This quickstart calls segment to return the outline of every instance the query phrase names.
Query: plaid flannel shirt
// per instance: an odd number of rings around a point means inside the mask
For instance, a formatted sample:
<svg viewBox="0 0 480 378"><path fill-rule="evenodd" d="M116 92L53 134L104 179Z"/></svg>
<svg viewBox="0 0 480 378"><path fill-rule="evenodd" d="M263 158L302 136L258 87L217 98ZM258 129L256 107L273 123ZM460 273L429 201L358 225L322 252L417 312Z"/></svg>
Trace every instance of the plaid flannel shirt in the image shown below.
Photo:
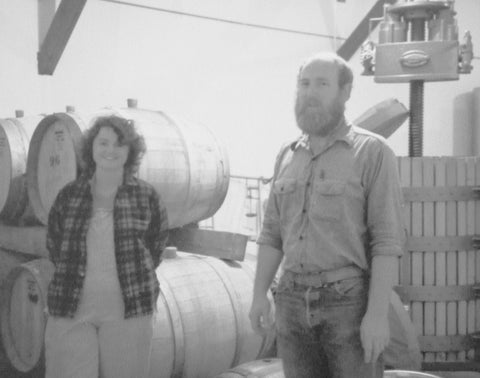
<svg viewBox="0 0 480 378"><path fill-rule="evenodd" d="M159 292L159 284L154 270L159 264L168 236L168 221L166 209L160 197L151 185L137 178L131 177L125 179L123 184L118 189L114 204L114 239L117 270L125 307L125 318L145 315L153 313ZM92 211L92 198L90 182L87 177L82 177L66 185L58 194L49 214L47 236L47 246L51 260L55 266L55 272L48 290L48 305L50 316L74 317L81 295L86 269L86 238Z"/></svg>

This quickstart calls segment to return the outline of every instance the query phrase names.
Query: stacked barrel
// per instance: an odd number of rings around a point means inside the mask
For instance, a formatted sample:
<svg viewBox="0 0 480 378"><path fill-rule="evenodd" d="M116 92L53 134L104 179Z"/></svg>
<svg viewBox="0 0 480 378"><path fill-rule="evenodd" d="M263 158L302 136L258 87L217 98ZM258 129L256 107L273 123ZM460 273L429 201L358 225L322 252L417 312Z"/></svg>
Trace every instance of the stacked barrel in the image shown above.
<svg viewBox="0 0 480 378"><path fill-rule="evenodd" d="M33 117L23 117L19 112L15 118L0 119L0 283L2 290L0 306L0 375L9 368L14 376L18 372L40 375L43 369L43 340L46 321L46 291L54 269L45 249L45 237L49 211L60 189L79 175L81 163L80 143L83 133L98 116L117 115L132 120L139 133L144 136L147 149L138 173L139 178L151 183L160 194L167 207L170 228L176 228L201 221L212 216L221 205L226 195L230 176L228 159L225 149L207 127L163 112L136 108L136 101L130 101L127 108L104 108L87 117L79 114L70 106L65 112ZM156 271L162 288L157 304L156 325L152 355L152 376L198 376L199 371L206 376L213 376L238 364L260 358L270 351L273 341L273 336L263 338L254 334L249 325L248 311L253 291L254 272L251 262L237 262L180 252L169 255Z"/></svg>
<svg viewBox="0 0 480 378"><path fill-rule="evenodd" d="M70 106L65 113L55 113L42 117L40 121L36 118L17 118L0 120L0 220L9 224L23 224L32 222L32 214L35 223L46 225L49 211L60 189L78 176L80 168L80 142L83 132L91 122L99 116L118 115L134 121L139 133L144 136L148 148L139 171L139 177L151 183L161 195L166 205L171 228L178 227L210 217L217 211L226 196L229 180L229 168L228 157L223 146L206 126L161 112L135 108L135 101L130 101L128 108L105 108L87 117L81 116Z"/></svg>

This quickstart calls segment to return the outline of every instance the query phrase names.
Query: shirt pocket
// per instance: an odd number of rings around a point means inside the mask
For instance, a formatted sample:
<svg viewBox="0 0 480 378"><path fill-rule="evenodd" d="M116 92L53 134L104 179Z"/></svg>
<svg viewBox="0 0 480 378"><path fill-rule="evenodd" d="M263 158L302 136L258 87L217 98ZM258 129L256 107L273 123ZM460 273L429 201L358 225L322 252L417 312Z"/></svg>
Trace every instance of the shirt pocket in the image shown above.
<svg viewBox="0 0 480 378"><path fill-rule="evenodd" d="M295 191L296 187L296 179L290 179L285 178L275 181L273 189L274 193L280 195L293 193Z"/></svg>
<svg viewBox="0 0 480 378"><path fill-rule="evenodd" d="M314 217L319 219L332 220L336 221L340 219L343 211L346 183L344 181L327 179L315 182L312 198L313 212Z"/></svg>
<svg viewBox="0 0 480 378"><path fill-rule="evenodd" d="M281 178L274 182L273 187L273 191L276 197L280 212L280 218L283 219L288 218L294 215L296 205L296 197L295 197L297 186L297 180L289 178Z"/></svg>

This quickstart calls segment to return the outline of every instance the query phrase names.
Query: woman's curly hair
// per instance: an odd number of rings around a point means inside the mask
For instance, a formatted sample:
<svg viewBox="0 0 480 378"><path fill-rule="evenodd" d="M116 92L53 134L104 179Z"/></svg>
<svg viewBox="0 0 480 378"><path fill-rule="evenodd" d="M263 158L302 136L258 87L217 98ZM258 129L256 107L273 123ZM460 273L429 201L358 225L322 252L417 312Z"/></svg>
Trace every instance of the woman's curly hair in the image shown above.
<svg viewBox="0 0 480 378"><path fill-rule="evenodd" d="M93 158L93 142L102 127L111 127L118 137L118 144L129 146L129 154L124 166L124 175L133 175L137 172L146 149L144 137L137 133L133 120L130 120L114 115L103 116L96 119L91 127L85 131L80 147L83 173L89 177L93 175L97 166Z"/></svg>

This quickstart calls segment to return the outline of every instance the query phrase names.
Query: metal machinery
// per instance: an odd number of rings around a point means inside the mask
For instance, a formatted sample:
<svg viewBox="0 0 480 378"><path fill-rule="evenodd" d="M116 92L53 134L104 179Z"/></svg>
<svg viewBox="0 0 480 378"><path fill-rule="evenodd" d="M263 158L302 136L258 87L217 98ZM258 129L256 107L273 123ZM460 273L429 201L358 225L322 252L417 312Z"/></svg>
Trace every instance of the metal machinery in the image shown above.
<svg viewBox="0 0 480 378"><path fill-rule="evenodd" d="M424 81L433 81L458 80L460 73L470 73L472 66L473 50L472 39L469 31L465 31L462 44L458 40L458 29L453 5L454 1L403 0L392 4L384 4L384 18L370 20L370 26L372 21L380 21L378 41L376 45L370 40L365 41L361 48L361 58L364 69L363 75L374 75L375 81L379 83L393 83L410 82L410 88L409 156L422 156L423 150L423 103Z"/></svg>

